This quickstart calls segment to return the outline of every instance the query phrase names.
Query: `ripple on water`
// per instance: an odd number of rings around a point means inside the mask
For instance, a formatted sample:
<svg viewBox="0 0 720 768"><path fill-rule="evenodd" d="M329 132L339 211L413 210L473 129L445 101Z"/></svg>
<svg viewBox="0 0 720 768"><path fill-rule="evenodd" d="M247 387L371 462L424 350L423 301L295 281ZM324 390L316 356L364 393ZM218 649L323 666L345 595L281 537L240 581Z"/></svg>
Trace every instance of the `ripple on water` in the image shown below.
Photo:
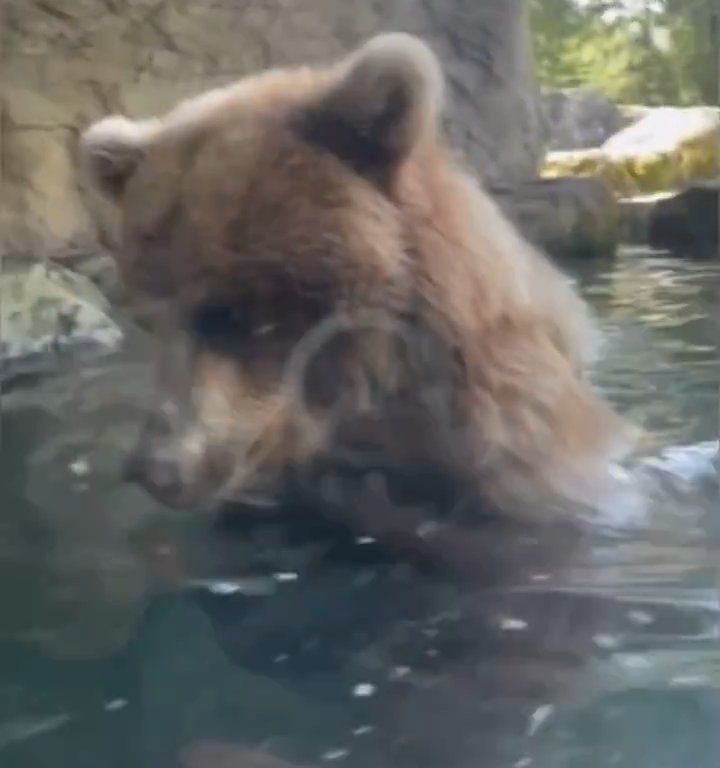
<svg viewBox="0 0 720 768"><path fill-rule="evenodd" d="M595 310L606 336L606 344L595 373L597 382L631 419L642 426L649 433L648 450L674 444L717 439L718 403L720 319L718 312L720 293L720 262L673 259L664 254L635 248L626 248L611 262L575 265L582 292Z"/></svg>
<svg viewBox="0 0 720 768"><path fill-rule="evenodd" d="M521 646L533 633L554 593L597 597L615 606L614 624L591 629L590 642L603 660L593 683L597 692L720 690L720 600L718 593L720 526L711 481L717 445L718 335L717 301L720 264L675 261L659 254L627 249L613 262L576 265L581 285L608 336L596 373L598 383L624 412L649 432L648 460L627 469L626 477L650 492L651 508L635 527L623 527L620 513L614 529L598 535L592 553L559 583L551 572L536 572L525 590L532 602L505 606L493 613L495 630L504 642ZM116 488L115 467L124 448L134 437L142 401L148 401L143 365L128 364L114 369L111 365L42 383L36 389L13 393L5 402L4 435L12 444L2 471L18 508L5 508L0 534L3 641L57 632L55 624L66 626L77 606L87 609L68 643L77 651L79 639L86 638L92 651L106 643L100 625L113 627L102 601L128 601L145 590L145 575L135 584L140 567L126 535L135 521L158 514L142 496ZM292 560L275 562L259 576L246 567L256 549L276 555L274 539L242 549L243 558L229 558L216 540L204 551L207 541L198 535L183 542L197 559L214 567L186 583L196 592L204 592L213 603L277 598L284 607L282 644L268 646L269 663L279 676L292 674L301 656L322 655L314 643L291 648L283 636L324 604L322 597L312 599L313 579ZM356 670L342 685L341 700L359 708L346 734L329 729L319 763L348 764L385 724L373 718L389 686L434 686L442 675L446 651L442 636L414 625L407 629L408 643L420 642L420 652ZM20 718L15 687L3 699L0 679L0 750L71 731L76 721L63 713ZM574 748L578 761L564 760L556 743L549 763L552 767L609 765L637 768L685 765L659 761L652 739L643 746L640 759L622 758L628 747L609 738L606 753L600 744L589 758L592 739L586 736ZM528 731L534 740L552 732L562 712L540 700L529 711ZM124 690L96 696L98 709L119 724L135 705ZM360 633L373 634L362 622L374 620L373 608L360 602L349 609ZM540 764L534 743L513 762L519 768ZM372 586L374 571L354 575L352 595ZM180 651L187 643L211 640L170 628ZM462 625L460 606L442 600L445 618ZM182 671L198 669L205 685L206 668L196 663L208 649L203 645ZM38 676L25 692L32 704L45 692ZM60 750L51 752L58 768L77 764ZM369 551L374 540L359 536L358 549ZM162 698L166 709L184 696ZM237 572L218 566L238 562ZM114 648L114 632L108 632L107 646ZM330 596L344 593L332 583ZM310 639L322 636L314 626ZM651 710L648 698L639 709ZM41 763L19 763L34 768Z"/></svg>

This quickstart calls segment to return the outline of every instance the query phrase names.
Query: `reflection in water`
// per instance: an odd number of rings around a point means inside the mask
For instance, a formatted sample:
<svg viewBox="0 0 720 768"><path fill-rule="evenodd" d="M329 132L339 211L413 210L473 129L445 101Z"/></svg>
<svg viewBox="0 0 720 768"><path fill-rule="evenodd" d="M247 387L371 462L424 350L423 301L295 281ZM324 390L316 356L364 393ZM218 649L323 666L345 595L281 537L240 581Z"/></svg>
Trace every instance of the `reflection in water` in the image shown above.
<svg viewBox="0 0 720 768"><path fill-rule="evenodd" d="M300 515L279 521L228 518L220 528L211 518L171 515L117 480L117 461L132 440L150 389L140 340L132 340L126 356L16 390L4 397L2 458L3 514L0 530L0 764L14 768L177 767L177 754L191 768L275 767L274 759L239 750L268 750L279 759L350 766L546 766L550 768L715 768L720 762L720 613L718 573L720 530L714 462L717 454L718 300L720 264L682 261L627 249L613 264L582 263L573 268L608 333L596 381L648 433L640 456L626 469L626 484L645 500L644 514L633 516L622 493L606 527L597 527L590 551L563 573L538 570L513 590L463 590L388 554L373 540Z"/></svg>

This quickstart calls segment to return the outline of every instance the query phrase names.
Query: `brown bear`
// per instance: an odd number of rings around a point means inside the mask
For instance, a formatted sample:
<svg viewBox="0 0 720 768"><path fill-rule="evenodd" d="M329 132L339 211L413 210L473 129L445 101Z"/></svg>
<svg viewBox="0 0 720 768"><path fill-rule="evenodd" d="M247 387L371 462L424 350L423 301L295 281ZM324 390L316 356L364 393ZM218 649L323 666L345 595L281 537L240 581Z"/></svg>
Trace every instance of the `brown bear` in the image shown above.
<svg viewBox="0 0 720 768"><path fill-rule="evenodd" d="M488 506L519 515L557 508L559 502L592 502L603 490L610 462L625 446L625 426L589 383L585 370L595 350L595 328L570 281L522 237L448 149L442 138L443 79L438 59L420 39L394 32L373 38L346 59L326 67L271 70L185 101L162 117L140 121L112 115L94 124L81 137L81 155L93 186L116 206L122 223L118 259L121 277L139 317L158 337L159 400L131 462L131 473L159 498L171 505L193 505L211 498L266 499L278 493L290 468L306 467L327 457L367 455L442 467L470 484Z"/></svg>
<svg viewBox="0 0 720 768"><path fill-rule="evenodd" d="M624 426L586 378L597 340L594 326L570 281L521 237L444 143L442 135L443 80L438 60L424 43L407 35L387 34L371 40L346 59L325 67L268 71L188 100L158 119L105 118L83 133L80 155L92 183L119 215L118 265L134 311L158 341L156 406L129 461L129 473L166 504L198 506L224 499L261 505L281 498L300 476L311 482L328 467L371 468L420 468L410 484L417 498L402 504L368 481L320 510L364 529L364 538L404 544L494 585L522 575L548 579L546 548L567 549L552 529L542 538L533 522L574 520L578 505L599 500L626 439ZM419 580L400 580L391 559L358 587L351 567L340 588L334 566L315 603L302 596L305 580L241 632L249 659L270 652L259 668L279 672L272 654L288 655L291 638L320 637L346 647L321 653L351 671L365 633L380 638L389 627L388 673L452 660L441 687L407 687L403 678L377 693L391 765L505 765L503 719L522 759L524 739L566 678L556 666L587 657L594 630L586 615L566 617L562 594L540 605L502 590L474 591L480 579L460 580L472 593L458 619L445 618L448 596ZM450 485L469 491L470 504L434 505L430 521L423 503L426 469L451 479ZM427 628L437 656L426 655L423 644L395 650L396 620ZM383 603L377 622L357 633L355 610L369 623L369 602ZM188 764L220 764L220 755L200 750ZM229 749L228 764L252 764L247 755ZM352 606L349 626L336 606ZM338 499L337 490L322 488L322 499ZM325 578L313 563L310 583Z"/></svg>

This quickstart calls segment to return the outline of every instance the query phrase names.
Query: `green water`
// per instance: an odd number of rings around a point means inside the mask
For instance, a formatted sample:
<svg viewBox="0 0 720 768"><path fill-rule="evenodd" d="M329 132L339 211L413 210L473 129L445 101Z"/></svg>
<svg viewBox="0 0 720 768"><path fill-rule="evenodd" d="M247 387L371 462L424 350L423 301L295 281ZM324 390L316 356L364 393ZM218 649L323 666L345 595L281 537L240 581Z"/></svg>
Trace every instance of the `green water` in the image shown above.
<svg viewBox="0 0 720 768"><path fill-rule="evenodd" d="M711 463L718 431L718 309L720 264L626 250L614 262L571 265L607 334L595 378L621 409L646 429L649 464L637 472L637 482L651 490L652 514L638 519L614 509L615 530L597 537L592 554L561 584L542 572L526 590L504 595L464 593L419 575L368 544L322 528L298 531L292 524L217 527L210 518L190 519L168 513L116 479L118 464L151 397L143 340L131 334L127 350L113 359L16 389L3 398L0 547L0 764L3 768L178 767L182 750L202 740L269 747L278 755L316 765L445 767L448 754L457 766L546 766L550 768L716 768L720 763L720 581L720 514ZM183 764L216 768L254 763L198 752ZM508 690L507 679L524 680L521 694ZM567 680L561 700L550 695L552 687ZM182 576L174 576L177 557L183 560Z"/></svg>

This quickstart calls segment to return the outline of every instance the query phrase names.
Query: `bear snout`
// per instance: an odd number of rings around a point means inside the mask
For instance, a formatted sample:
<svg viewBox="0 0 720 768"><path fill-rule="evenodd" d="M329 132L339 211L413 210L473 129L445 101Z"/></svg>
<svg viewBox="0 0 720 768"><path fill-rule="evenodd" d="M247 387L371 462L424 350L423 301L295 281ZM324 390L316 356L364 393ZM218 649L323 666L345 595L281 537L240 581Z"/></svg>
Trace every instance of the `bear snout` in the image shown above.
<svg viewBox="0 0 720 768"><path fill-rule="evenodd" d="M175 437L169 421L161 416L153 416L143 428L136 444L126 457L123 469L123 480L139 485L154 498L163 504L173 507L184 507L191 503L186 481L184 483L180 458L175 447Z"/></svg>

